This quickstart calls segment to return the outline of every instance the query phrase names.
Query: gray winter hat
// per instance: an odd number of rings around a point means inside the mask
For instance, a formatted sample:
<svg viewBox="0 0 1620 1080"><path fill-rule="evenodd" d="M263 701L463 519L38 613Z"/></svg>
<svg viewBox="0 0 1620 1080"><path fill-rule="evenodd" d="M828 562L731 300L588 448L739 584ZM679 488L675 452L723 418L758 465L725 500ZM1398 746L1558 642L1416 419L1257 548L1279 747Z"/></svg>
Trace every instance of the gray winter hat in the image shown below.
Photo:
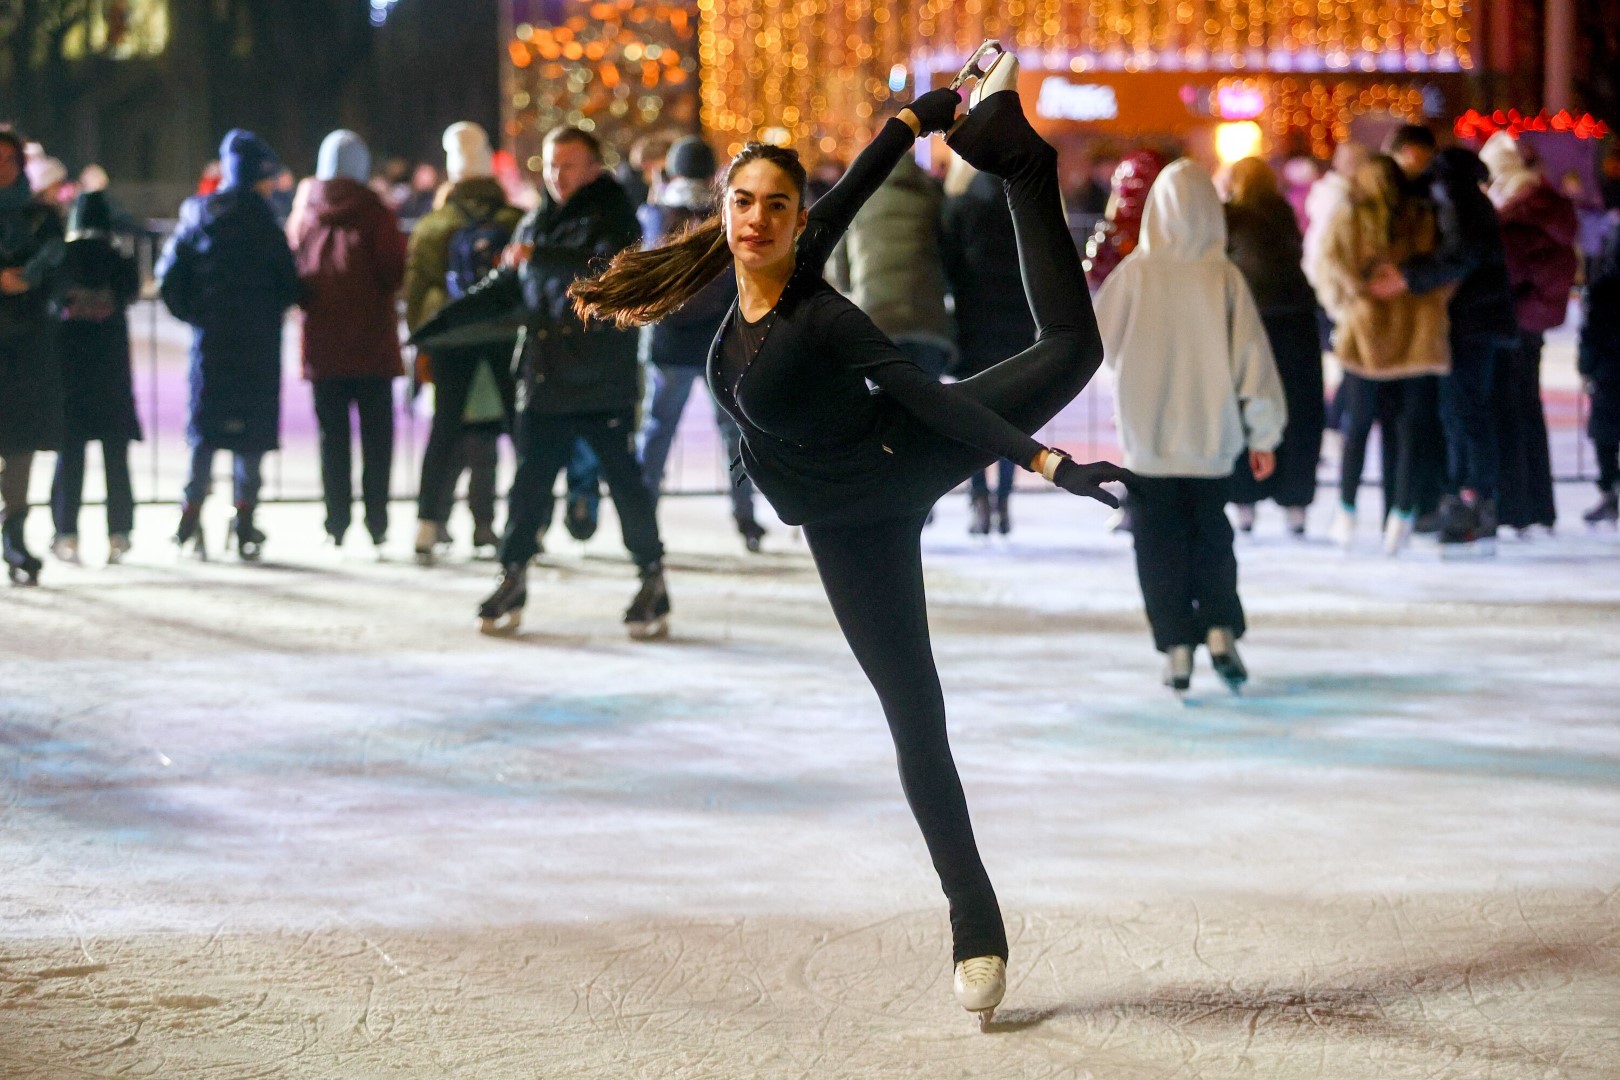
<svg viewBox="0 0 1620 1080"><path fill-rule="evenodd" d="M696 136L684 136L672 145L665 159L664 169L667 175L705 182L713 178L717 169L717 162L715 153L704 140Z"/></svg>
<svg viewBox="0 0 1620 1080"><path fill-rule="evenodd" d="M370 178L370 152L364 141L354 132L344 129L332 131L323 141L318 154L316 176L320 180L343 178L364 183Z"/></svg>

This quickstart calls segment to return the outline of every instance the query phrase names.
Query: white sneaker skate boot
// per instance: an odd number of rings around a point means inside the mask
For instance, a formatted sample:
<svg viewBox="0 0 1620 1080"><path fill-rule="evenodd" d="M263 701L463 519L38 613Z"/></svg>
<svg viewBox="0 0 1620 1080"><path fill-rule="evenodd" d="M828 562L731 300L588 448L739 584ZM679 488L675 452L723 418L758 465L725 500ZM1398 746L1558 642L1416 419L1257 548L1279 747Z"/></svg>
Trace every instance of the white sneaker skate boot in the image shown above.
<svg viewBox="0 0 1620 1080"><path fill-rule="evenodd" d="M1414 518L1400 511L1390 511L1385 524L1383 542L1384 554L1389 557L1399 556L1409 543L1413 532Z"/></svg>
<svg viewBox="0 0 1620 1080"><path fill-rule="evenodd" d="M1003 1000L1006 988L1004 960L997 956L972 957L955 964L954 994L964 1009L978 1014L982 1031L991 1022L995 1010Z"/></svg>
<svg viewBox="0 0 1620 1080"><path fill-rule="evenodd" d="M1179 697L1184 699L1190 687L1194 664L1194 649L1187 645L1175 645L1166 654L1166 662L1163 683Z"/></svg>
<svg viewBox="0 0 1620 1080"><path fill-rule="evenodd" d="M52 541L51 550L53 557L57 560L66 564L78 566L82 564L77 535L57 535Z"/></svg>
<svg viewBox="0 0 1620 1080"><path fill-rule="evenodd" d="M1356 528L1356 515L1355 508L1341 503L1336 509L1329 531L1330 538L1337 546L1346 551L1352 549Z"/></svg>

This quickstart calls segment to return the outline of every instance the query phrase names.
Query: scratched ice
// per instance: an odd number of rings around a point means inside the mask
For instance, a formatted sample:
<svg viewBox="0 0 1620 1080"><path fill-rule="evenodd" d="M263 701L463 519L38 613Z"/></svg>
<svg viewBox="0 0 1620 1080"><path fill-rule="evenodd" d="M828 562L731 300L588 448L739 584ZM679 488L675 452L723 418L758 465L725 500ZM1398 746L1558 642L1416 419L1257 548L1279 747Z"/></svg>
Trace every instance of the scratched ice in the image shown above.
<svg viewBox="0 0 1620 1080"><path fill-rule="evenodd" d="M877 704L838 637L803 547L776 525L767 556L743 555L718 498L666 500L676 635L665 645L626 642L617 615L635 587L610 518L589 546L562 542L532 578L527 633L511 642L478 637L470 616L490 567L458 562L434 569L337 557L319 550L320 512L308 506L268 508L271 565L179 564L158 544L173 511L142 507L135 562L120 570L49 568L54 588L0 594L0 1077L1142 1077L1607 1077L1620 1061L1620 714L1615 695L1620 539L1567 526L1558 540L1506 541L1496 562L1441 564L1426 547L1399 561L1286 540L1274 515L1240 551L1254 681L1242 699L1225 694L1202 662L1187 707L1159 687L1127 542L1102 530L1102 510L1053 495L1020 497L1012 543L970 544L960 497L947 501L926 540L934 635L964 780L1013 939L1010 995L989 1037L950 1001L948 934L937 886L901 797ZM1571 485L1559 491L1567 522L1591 496Z"/></svg>

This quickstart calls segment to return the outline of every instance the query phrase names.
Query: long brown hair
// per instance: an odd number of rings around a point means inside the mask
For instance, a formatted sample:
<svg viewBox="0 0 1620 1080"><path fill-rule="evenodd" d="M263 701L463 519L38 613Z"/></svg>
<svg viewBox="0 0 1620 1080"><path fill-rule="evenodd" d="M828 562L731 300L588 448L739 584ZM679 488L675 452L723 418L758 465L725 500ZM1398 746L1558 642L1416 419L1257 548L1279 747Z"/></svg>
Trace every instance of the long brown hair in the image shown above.
<svg viewBox="0 0 1620 1080"><path fill-rule="evenodd" d="M600 274L575 281L568 290L580 318L610 321L623 328L656 322L677 310L732 264L722 213L717 212L652 249L631 248L619 253ZM782 169L803 202L807 174L796 150L750 141L730 162L718 187L726 191L737 170L755 160L765 160Z"/></svg>
<svg viewBox="0 0 1620 1080"><path fill-rule="evenodd" d="M1257 206L1266 200L1280 195L1276 175L1264 159L1250 156L1234 163L1230 172L1230 202L1238 206Z"/></svg>

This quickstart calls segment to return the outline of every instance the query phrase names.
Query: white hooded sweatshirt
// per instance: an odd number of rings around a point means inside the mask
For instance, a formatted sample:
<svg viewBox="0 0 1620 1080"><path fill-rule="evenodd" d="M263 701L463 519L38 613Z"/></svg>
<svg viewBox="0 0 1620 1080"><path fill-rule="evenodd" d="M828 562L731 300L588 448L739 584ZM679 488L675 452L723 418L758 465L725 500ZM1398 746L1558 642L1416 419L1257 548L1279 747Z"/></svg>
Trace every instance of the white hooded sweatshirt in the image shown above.
<svg viewBox="0 0 1620 1080"><path fill-rule="evenodd" d="M1217 478L1229 475L1243 449L1271 451L1279 444L1286 421L1285 396L1259 313L1239 269L1227 259L1224 212L1209 175L1195 162L1183 158L1164 169L1151 187L1143 217L1139 246L1108 276L1096 300L1106 364L1116 376L1116 414L1126 467L1145 476Z"/></svg>

